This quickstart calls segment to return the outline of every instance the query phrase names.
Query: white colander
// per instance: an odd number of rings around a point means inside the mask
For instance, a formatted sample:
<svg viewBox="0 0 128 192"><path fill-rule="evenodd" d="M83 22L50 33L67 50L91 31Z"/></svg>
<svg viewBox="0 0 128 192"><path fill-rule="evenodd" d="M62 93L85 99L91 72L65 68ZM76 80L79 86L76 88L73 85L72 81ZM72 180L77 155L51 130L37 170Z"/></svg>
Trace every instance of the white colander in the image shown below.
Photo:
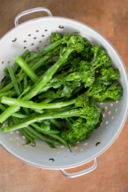
<svg viewBox="0 0 128 192"><path fill-rule="evenodd" d="M41 50L49 44L48 39L49 35L53 32L70 33L74 32L78 32L84 37L88 38L92 43L101 45L107 50L110 57L112 59L113 65L117 67L120 71L121 77L120 82L123 87L123 96L121 100L114 103L100 103L100 107L105 108L105 112L103 114L103 121L100 127L94 131L91 137L87 140L81 143L77 143L76 147L72 148L72 153L68 149L63 146L61 146L56 149L52 149L46 144L44 142L38 141L36 147L26 146L22 145L25 143L25 137L20 135L19 131L13 132L9 134L2 134L0 131L0 144L10 153L21 160L34 166L48 169L61 170L64 175L70 178L77 177L84 174L89 173L97 167L97 162L96 158L104 152L115 140L121 131L123 126L126 119L128 106L128 83L126 71L125 67L123 63L118 54L111 44L102 36L97 32L88 26L74 20L60 17L53 17L50 11L45 8L40 7L32 9L23 12L18 15L15 20L15 28L8 32L0 41L0 77L1 79L4 75L3 69L8 65L13 65L14 63L13 59L18 55L23 53L26 48L32 51ZM49 17L37 18L19 25L18 22L21 17L27 14L33 13L38 11L42 11L47 13ZM64 170L71 168L90 162L90 161L94 160L93 166L83 171L75 173L69 174Z"/></svg>

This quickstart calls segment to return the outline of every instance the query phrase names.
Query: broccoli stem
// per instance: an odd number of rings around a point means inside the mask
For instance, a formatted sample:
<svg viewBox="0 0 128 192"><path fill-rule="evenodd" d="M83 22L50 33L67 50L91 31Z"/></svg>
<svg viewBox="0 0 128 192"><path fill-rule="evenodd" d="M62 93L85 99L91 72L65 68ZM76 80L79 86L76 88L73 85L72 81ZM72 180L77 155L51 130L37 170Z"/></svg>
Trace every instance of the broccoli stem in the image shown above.
<svg viewBox="0 0 128 192"><path fill-rule="evenodd" d="M12 106L7 108L0 116L0 122L3 123L4 121L14 113L18 111L20 108L19 106L13 105ZM12 112L13 110L13 113Z"/></svg>
<svg viewBox="0 0 128 192"><path fill-rule="evenodd" d="M7 95L7 96L11 96L9 97L16 95L16 94L15 90L12 90L8 91L4 93L5 92L1 93L0 94L0 98Z"/></svg>
<svg viewBox="0 0 128 192"><path fill-rule="evenodd" d="M15 77L14 72L11 66L7 66L9 67L7 68L11 79L13 85L16 92L19 97L20 93L20 92L18 84Z"/></svg>
<svg viewBox="0 0 128 192"><path fill-rule="evenodd" d="M23 82L23 90L26 90L28 81L27 80L27 76L25 76Z"/></svg>
<svg viewBox="0 0 128 192"><path fill-rule="evenodd" d="M50 120L52 124L56 126L57 128L61 129L62 127L61 123L55 119L52 119Z"/></svg>
<svg viewBox="0 0 128 192"><path fill-rule="evenodd" d="M35 145L35 141L34 140L26 131L26 129L21 129L23 130L20 130L22 134L23 135L24 135L27 140L27 143L25 144L27 144L31 143Z"/></svg>
<svg viewBox="0 0 128 192"><path fill-rule="evenodd" d="M48 60L49 62L50 56L46 56L48 55L45 56L39 60L35 63L31 63L30 66L33 70L35 70L39 68L39 67L45 65L43 64L47 64ZM0 94L1 93L5 92L9 90L13 87L13 83L11 82L8 84L0 90ZM21 72L23 73L19 72L16 76L16 78L17 82L21 82L24 78L25 77L25 73Z"/></svg>
<svg viewBox="0 0 128 192"><path fill-rule="evenodd" d="M26 49L22 55L21 55L23 59L27 59L25 58L30 57L31 52L27 49L27 51Z"/></svg>
<svg viewBox="0 0 128 192"><path fill-rule="evenodd" d="M41 58L37 61L35 63L31 63L30 65L33 70L36 70L40 67L44 65L46 65L50 62L48 61L51 61L51 59L50 55L47 55Z"/></svg>
<svg viewBox="0 0 128 192"><path fill-rule="evenodd" d="M57 130L49 130L45 129L41 126L37 125L39 124L33 123L31 125L33 128L37 129L44 134L50 134L48 135L55 134L53 135L57 134L61 133Z"/></svg>
<svg viewBox="0 0 128 192"><path fill-rule="evenodd" d="M23 118L27 118L29 116L19 113L15 113L11 115L14 117ZM3 111L7 108L6 107L0 103L0 110Z"/></svg>
<svg viewBox="0 0 128 192"><path fill-rule="evenodd" d="M19 113L13 113L12 116L15 117L20 118L18 119L23 119L28 117L29 116Z"/></svg>
<svg viewBox="0 0 128 192"><path fill-rule="evenodd" d="M59 40L57 41L46 48L41 52L33 55L33 56L25 60L28 62L30 62L36 59L45 55L49 52L51 51L59 45L61 44L62 40Z"/></svg>
<svg viewBox="0 0 128 192"><path fill-rule="evenodd" d="M0 103L0 110L3 111L6 109L5 106Z"/></svg>
<svg viewBox="0 0 128 192"><path fill-rule="evenodd" d="M36 82L38 78L38 77L33 70L26 62L21 56L17 56L15 59L15 61L22 69L30 78L33 82Z"/></svg>
<svg viewBox="0 0 128 192"><path fill-rule="evenodd" d="M30 133L29 135L27 129L26 128L24 129L25 128L21 129L20 131L22 134L23 135L24 135L27 140L26 144L28 144L32 143L34 147L35 145L35 138L31 137ZM19 121L17 118L13 118L12 116L12 120L15 124L16 123Z"/></svg>
<svg viewBox="0 0 128 192"><path fill-rule="evenodd" d="M1 103L9 105L16 105L20 107L22 107L34 109L38 110L45 109L53 109L60 108L71 105L75 103L76 99L74 99L67 101L57 102L53 103L49 103L47 104L43 102L39 103L36 103L31 101L27 101L20 99L11 98L7 97L2 97L1 102Z"/></svg>
<svg viewBox="0 0 128 192"><path fill-rule="evenodd" d="M32 128L33 127L28 126L25 130L27 130L27 133L31 135L30 136L34 139L38 139L51 143L55 144L59 144L61 143L57 141L49 138L47 136L43 135Z"/></svg>
<svg viewBox="0 0 128 192"><path fill-rule="evenodd" d="M40 121L51 119L64 118L71 117L75 117L80 116L80 110L74 109L75 110L65 111L67 112L52 113L44 114L29 118L20 123L16 124L12 126L5 127L1 130L5 133L6 133L17 130L18 129L20 129L26 127L35 122ZM12 107L14 107L13 105Z"/></svg>
<svg viewBox="0 0 128 192"><path fill-rule="evenodd" d="M29 50L27 50L21 55L24 60L26 60L29 56L30 58L31 52ZM18 72L16 71L19 70L20 66L19 68L19 65L15 63L14 68L13 67L14 73Z"/></svg>
<svg viewBox="0 0 128 192"><path fill-rule="evenodd" d="M23 98L23 100L29 100L38 94L47 84L52 78L53 76L59 68L61 66L67 61L67 59L72 52L73 50L69 48L68 50L67 48L67 50L63 56L64 57L60 57L60 59L53 65L49 68L37 84L36 82L35 85L33 89L27 94ZM19 110L19 106L11 106L3 112L0 116L0 123L2 123L15 112Z"/></svg>
<svg viewBox="0 0 128 192"><path fill-rule="evenodd" d="M9 83L11 82L11 80L9 74L6 75L6 76L4 76L4 78L1 80L1 82L0 82L0 91L4 87ZM7 68L6 68L7 69ZM7 71L8 71L8 70Z"/></svg>
<svg viewBox="0 0 128 192"><path fill-rule="evenodd" d="M53 76L60 67L60 66L64 64L71 52L70 50L69 53L68 51L66 55L65 53L65 57L60 58L56 63L49 68L38 83L24 98L24 100L28 100L32 98L38 94L47 84L52 78Z"/></svg>
<svg viewBox="0 0 128 192"><path fill-rule="evenodd" d="M63 139L59 136L55 134L51 131L46 131L46 130L41 128L41 127L36 124L32 124L32 128L33 127L38 131L42 133L50 136L56 139L62 143L62 144L67 145L67 144L64 139Z"/></svg>
<svg viewBox="0 0 128 192"><path fill-rule="evenodd" d="M31 54L29 50L27 50L21 55L23 59L25 59L31 55L29 54ZM15 63L14 67L13 68L14 73L16 73L19 68L19 65ZM4 70L4 72L8 73L8 71L7 66Z"/></svg>

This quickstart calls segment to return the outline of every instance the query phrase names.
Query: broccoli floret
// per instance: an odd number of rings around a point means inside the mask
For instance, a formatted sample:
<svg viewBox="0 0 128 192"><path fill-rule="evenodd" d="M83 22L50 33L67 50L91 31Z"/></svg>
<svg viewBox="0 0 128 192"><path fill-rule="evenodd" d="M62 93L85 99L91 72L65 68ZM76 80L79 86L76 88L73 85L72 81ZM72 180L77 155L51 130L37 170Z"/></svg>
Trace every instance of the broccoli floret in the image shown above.
<svg viewBox="0 0 128 192"><path fill-rule="evenodd" d="M50 42L53 43L63 38L63 35L60 33L52 33L50 36Z"/></svg>
<svg viewBox="0 0 128 192"><path fill-rule="evenodd" d="M70 38L71 37L76 35L74 34L66 33L65 35L64 33L62 44L67 45L67 43Z"/></svg>
<svg viewBox="0 0 128 192"><path fill-rule="evenodd" d="M120 100L121 97L123 93L123 89L121 85L117 82L113 82L111 86L108 87L105 93L105 95L106 99L110 99L111 101L115 101Z"/></svg>
<svg viewBox="0 0 128 192"><path fill-rule="evenodd" d="M86 48L81 52L80 57L82 59L86 61L89 61L90 62L93 56L93 53L91 47L92 49L92 46L90 42L90 41L85 38L84 37L85 46Z"/></svg>
<svg viewBox="0 0 128 192"><path fill-rule="evenodd" d="M69 39L66 41L63 42L66 44L64 47L63 46L60 52L60 58L64 58L65 55L67 61L68 58L70 54L71 56L71 53L75 52L79 53L83 51L85 47L84 46L84 41L82 37L78 35L69 35ZM64 36L63 41L65 37L66 36Z"/></svg>
<svg viewBox="0 0 128 192"><path fill-rule="evenodd" d="M91 48L91 49L93 53L93 58L91 62L91 64L92 68L96 69L100 67L107 67L111 66L111 60L108 55L106 50L101 47L97 45L96 45Z"/></svg>
<svg viewBox="0 0 128 192"><path fill-rule="evenodd" d="M96 81L102 83L106 85L108 85L112 83L112 80L116 80L120 78L120 73L118 69L115 69L111 67L107 67L109 68L101 68L101 70L99 72L98 76L96 77Z"/></svg>
<svg viewBox="0 0 128 192"><path fill-rule="evenodd" d="M75 106L78 107L84 107L79 109L80 117L76 119L70 118L67 119L68 123L69 123L69 127L68 129L66 128L62 133L61 137L66 139L65 140L70 144L72 144L78 141L82 141L88 138L91 134L94 129L100 124L101 120L101 112L100 107L96 104L95 100L91 99L90 99L84 94L80 96L79 96L76 101Z"/></svg>
<svg viewBox="0 0 128 192"><path fill-rule="evenodd" d="M84 50L85 45L84 40L80 35L70 34L65 34L63 37L62 34L58 33L52 33L50 37L50 42L53 43L58 42L56 41L61 41L61 45L60 43L57 48L60 50L60 53L57 52L57 54L61 57L63 57L66 52L68 54L68 58L71 54L71 53L75 51L79 53ZM69 55L67 51L69 51L70 54Z"/></svg>
<svg viewBox="0 0 128 192"><path fill-rule="evenodd" d="M93 98L88 98L87 100L87 96L86 94L87 93L83 94L77 98L77 100L75 104L76 108L78 105L78 107L82 107L81 112L81 117L86 118L87 122L88 120L88 125L94 125L98 123L100 117L101 111L100 107L98 106Z"/></svg>
<svg viewBox="0 0 128 192"><path fill-rule="evenodd" d="M69 117L68 122L70 126L70 128L62 132L61 137L67 141L69 145L70 144L73 144L79 141L79 142L89 138L89 137L94 129L94 127L88 126L86 120L82 118L77 118L76 120L72 118L70 118Z"/></svg>
<svg viewBox="0 0 128 192"><path fill-rule="evenodd" d="M107 68L102 68L101 71L102 80L106 81L109 80L116 80L120 78L120 73L118 69L115 69L111 67Z"/></svg>
<svg viewBox="0 0 128 192"><path fill-rule="evenodd" d="M92 97L96 99L98 102L102 102L106 100L111 101L116 101L120 99L123 93L123 91L122 87L118 82L114 81L108 86L107 86L101 83L97 82L92 85L88 90L86 93L87 95Z"/></svg>
<svg viewBox="0 0 128 192"><path fill-rule="evenodd" d="M63 82L63 84L56 92L56 93L58 96L58 98L67 97L68 98L72 96L72 93L76 88L81 86L81 83L79 81L75 81L75 80L71 82L65 82L67 81Z"/></svg>
<svg viewBox="0 0 128 192"><path fill-rule="evenodd" d="M67 128L62 132L61 137L63 138L70 144L76 143L78 141L82 141L89 138L89 137L95 128L96 128L100 125L101 121L101 111L99 107L95 104L96 105L91 104L91 106L87 106L83 109L82 114L83 112L83 118L81 118L82 116L76 119L68 120L69 126L68 130Z"/></svg>
<svg viewBox="0 0 128 192"><path fill-rule="evenodd" d="M95 72L96 71L92 70L91 69L88 62L81 60L81 62L79 57L77 58L76 58L71 62L71 66L68 72L67 76L65 76L65 81L78 81L85 84L83 85L86 87L87 87L91 86L93 83L95 79Z"/></svg>

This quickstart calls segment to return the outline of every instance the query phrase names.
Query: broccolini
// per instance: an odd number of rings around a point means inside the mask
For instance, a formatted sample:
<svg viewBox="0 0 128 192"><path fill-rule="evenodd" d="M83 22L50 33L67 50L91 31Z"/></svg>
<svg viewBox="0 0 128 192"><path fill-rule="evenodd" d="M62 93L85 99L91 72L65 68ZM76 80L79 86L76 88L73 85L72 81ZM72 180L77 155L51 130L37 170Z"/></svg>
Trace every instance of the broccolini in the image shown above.
<svg viewBox="0 0 128 192"><path fill-rule="evenodd" d="M119 69L113 67L112 62L105 49L98 45L92 45L89 40L75 33L70 34L52 33L49 38L50 45L40 52L33 55L28 49L23 55L16 57L14 66L11 70L7 70L11 68L6 68L5 71L6 75L2 80L0 86L0 97L1 101L0 106L0 121L3 133L8 133L11 131L19 130L21 134L25 136L27 140L26 144L32 144L33 146L36 144L35 140L41 140L47 143L51 147L56 147L56 145L63 145L68 146L89 138L93 132L93 130L100 126L102 119L102 110L100 109L99 102L114 102L121 99L123 93L123 89L118 80L120 77Z"/></svg>

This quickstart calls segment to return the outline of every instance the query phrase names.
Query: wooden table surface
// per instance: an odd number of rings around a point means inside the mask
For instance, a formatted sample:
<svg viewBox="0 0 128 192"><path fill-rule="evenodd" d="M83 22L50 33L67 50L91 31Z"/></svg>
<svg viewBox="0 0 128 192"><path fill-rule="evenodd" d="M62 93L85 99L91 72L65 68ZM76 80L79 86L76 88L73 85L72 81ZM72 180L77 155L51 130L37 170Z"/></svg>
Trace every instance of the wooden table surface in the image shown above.
<svg viewBox="0 0 128 192"><path fill-rule="evenodd" d="M116 141L110 148L110 149L98 158L98 168L93 172L87 175L77 178L71 180L66 178L58 171L52 171L40 169L27 165L9 154L4 150L0 147L0 192L79 192L128 192L128 121L127 121L122 132L119 137ZM93 27L107 38L113 44L120 54L128 70L128 44L128 0L20 0L22 1L14 0L0 0L0 38L9 30L14 27L14 19L16 15L23 10L35 7L42 6L46 7L50 9L54 15L72 18L85 23ZM31 16L28 16L24 19L29 19L34 17L41 16L41 14L36 14ZM86 167L86 165L81 168L82 169ZM79 170L78 168L73 171Z"/></svg>

